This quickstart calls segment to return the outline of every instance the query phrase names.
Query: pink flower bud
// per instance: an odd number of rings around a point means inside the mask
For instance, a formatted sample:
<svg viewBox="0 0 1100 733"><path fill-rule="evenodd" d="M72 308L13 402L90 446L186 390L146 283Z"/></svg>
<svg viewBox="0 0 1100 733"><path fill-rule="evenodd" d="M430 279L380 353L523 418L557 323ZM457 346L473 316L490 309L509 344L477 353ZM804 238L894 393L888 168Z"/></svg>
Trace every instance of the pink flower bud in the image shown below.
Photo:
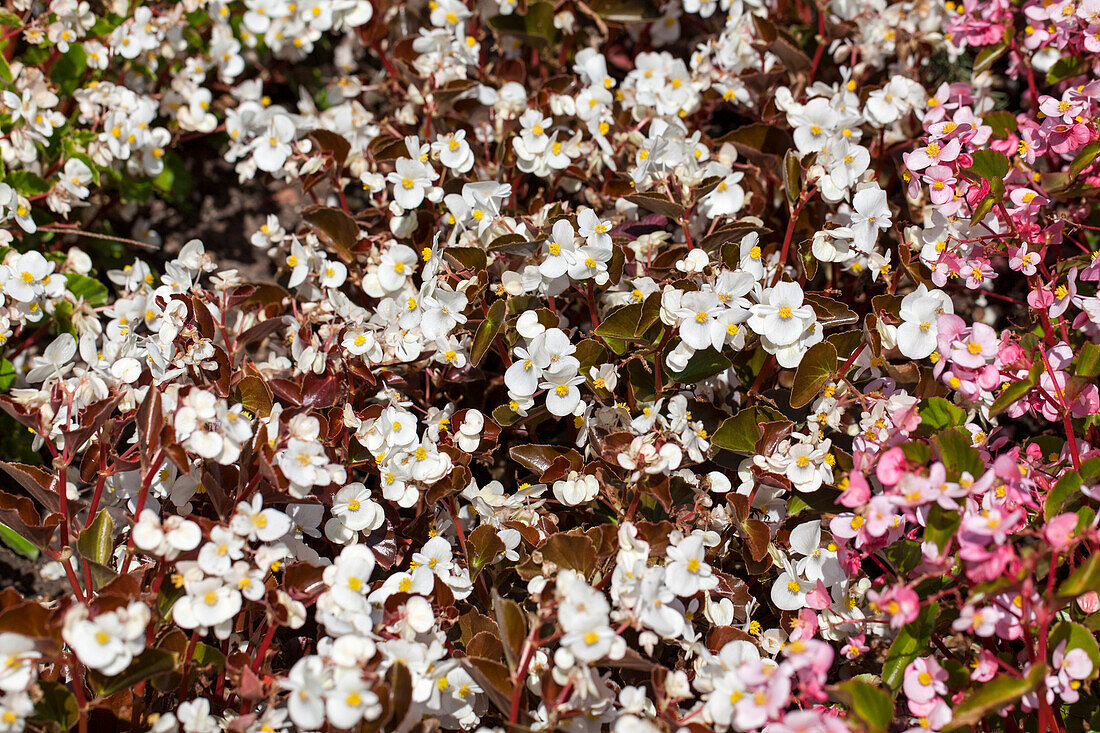
<svg viewBox="0 0 1100 733"><path fill-rule="evenodd" d="M1076 600L1078 607L1083 613L1090 614L1100 611L1100 595L1095 591L1089 591L1079 596Z"/></svg>

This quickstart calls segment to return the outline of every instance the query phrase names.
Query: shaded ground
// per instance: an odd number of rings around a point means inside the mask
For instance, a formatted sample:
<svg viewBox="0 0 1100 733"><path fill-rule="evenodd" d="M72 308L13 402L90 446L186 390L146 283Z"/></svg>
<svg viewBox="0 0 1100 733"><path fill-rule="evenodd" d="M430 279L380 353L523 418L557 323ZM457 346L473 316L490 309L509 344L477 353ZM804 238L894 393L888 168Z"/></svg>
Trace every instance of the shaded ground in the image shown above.
<svg viewBox="0 0 1100 733"><path fill-rule="evenodd" d="M251 235L261 227L269 214L275 214L288 231L300 222L300 212L307 205L297 189L259 173L255 179L241 183L231 165L223 159L208 145L194 145L185 151L195 183L180 206L174 205L154 196L147 205L125 207L113 212L110 218L117 231L132 231L136 225L146 223L163 238L162 252L149 258L162 262L173 257L186 242L196 238L202 240L208 252L216 254L220 268L235 268L248 281L271 281L275 270L263 249L256 249L250 242Z"/></svg>

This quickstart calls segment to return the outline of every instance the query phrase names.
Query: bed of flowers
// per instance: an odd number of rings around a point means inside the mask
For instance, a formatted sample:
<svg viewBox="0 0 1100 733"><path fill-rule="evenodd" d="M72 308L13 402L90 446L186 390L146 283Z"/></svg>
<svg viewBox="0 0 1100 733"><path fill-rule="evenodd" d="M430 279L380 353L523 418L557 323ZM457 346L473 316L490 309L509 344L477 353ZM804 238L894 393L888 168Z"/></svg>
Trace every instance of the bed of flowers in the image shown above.
<svg viewBox="0 0 1100 733"><path fill-rule="evenodd" d="M1081 732L1100 729L1100 2L1096 0L6 0L0 12L0 731L766 731L767 733ZM241 233L272 276L246 276L223 260L221 242L186 238L193 190L232 187L297 203ZM156 231L151 212L173 211L183 231Z"/></svg>

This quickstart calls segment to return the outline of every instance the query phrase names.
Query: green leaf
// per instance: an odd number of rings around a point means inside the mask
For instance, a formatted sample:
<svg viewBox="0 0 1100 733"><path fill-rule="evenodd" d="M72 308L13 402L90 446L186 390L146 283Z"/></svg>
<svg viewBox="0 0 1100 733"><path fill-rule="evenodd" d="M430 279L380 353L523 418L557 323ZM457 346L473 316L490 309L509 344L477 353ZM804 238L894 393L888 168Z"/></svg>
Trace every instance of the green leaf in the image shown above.
<svg viewBox="0 0 1100 733"><path fill-rule="evenodd" d="M1059 58L1051 67L1046 74L1046 81L1048 85L1053 85L1069 78L1083 74L1088 69L1088 63L1086 59L1073 56Z"/></svg>
<svg viewBox="0 0 1100 733"><path fill-rule="evenodd" d="M989 411L991 417L995 417L1021 398L1036 384L1043 367L1041 360L1036 360L1029 373L1028 377L1009 384L994 401Z"/></svg>
<svg viewBox="0 0 1100 733"><path fill-rule="evenodd" d="M50 77L58 86L61 93L67 95L71 94L80 87L87 67L87 57L83 44L71 44L68 51L59 57L50 71Z"/></svg>
<svg viewBox="0 0 1100 733"><path fill-rule="evenodd" d="M8 10L0 10L0 25L11 27L21 27L24 25L20 16Z"/></svg>
<svg viewBox="0 0 1100 733"><path fill-rule="evenodd" d="M1017 122L1015 116L1010 112L1006 110L1000 110L985 115L982 120L983 124L989 126L993 129L993 136L998 139L1006 139L1010 134L1015 133L1018 128Z"/></svg>
<svg viewBox="0 0 1100 733"><path fill-rule="evenodd" d="M0 359L0 392L7 392L15 382L17 374L13 364L8 359Z"/></svg>
<svg viewBox="0 0 1100 733"><path fill-rule="evenodd" d="M601 17L606 20L621 23L628 23L645 22L660 19L661 11L652 0L595 0L588 5Z"/></svg>
<svg viewBox="0 0 1100 733"><path fill-rule="evenodd" d="M1035 664L1026 677L1015 677L1004 674L999 675L977 688L954 708L952 721L943 729L946 733L967 726L973 725L995 712L1001 712L1025 695L1037 689L1043 681L1047 670L1043 663Z"/></svg>
<svg viewBox="0 0 1100 733"><path fill-rule="evenodd" d="M882 551L898 573L906 574L918 565L923 558L920 544L914 540L905 539L896 542Z"/></svg>
<svg viewBox="0 0 1100 733"><path fill-rule="evenodd" d="M863 729L873 733L885 733L894 715L894 702L889 693L869 683L853 679L837 685L835 691L838 698L847 705L851 712L862 725Z"/></svg>
<svg viewBox="0 0 1100 733"><path fill-rule="evenodd" d="M918 618L903 626L900 630L889 648L882 672L882 680L890 689L896 691L901 685L905 668L909 663L927 650L930 644L935 622L939 615L939 605L934 601L921 608Z"/></svg>
<svg viewBox="0 0 1100 733"><path fill-rule="evenodd" d="M1100 346L1090 342L1085 342L1080 350L1075 368L1075 375L1082 377L1094 377L1100 375Z"/></svg>
<svg viewBox="0 0 1100 733"><path fill-rule="evenodd" d="M991 46L987 46L980 51L974 61L974 73L978 74L988 70L990 66L1008 50L1008 45L1003 40L999 43L995 43Z"/></svg>
<svg viewBox="0 0 1100 733"><path fill-rule="evenodd" d="M507 308L507 302L503 299L499 299L491 305L485 318L476 331L470 349L470 364L474 366L479 365L504 324Z"/></svg>
<svg viewBox="0 0 1100 733"><path fill-rule="evenodd" d="M174 151L169 151L164 158L164 166L160 173L152 180L152 187L161 193L162 198L179 206L185 205L189 194L194 187L194 179L182 157ZM342 259L347 254L344 249L343 242L334 242L337 253Z"/></svg>
<svg viewBox="0 0 1100 733"><path fill-rule="evenodd" d="M489 25L495 30L518 37L526 45L537 48L546 48L555 43L561 34L554 24L554 5L543 0L528 3L526 15L498 15L489 19Z"/></svg>
<svg viewBox="0 0 1100 733"><path fill-rule="evenodd" d="M1100 554L1093 553L1058 587L1058 595L1065 597L1076 597L1091 590L1100 592Z"/></svg>
<svg viewBox="0 0 1100 733"><path fill-rule="evenodd" d="M36 717L57 723L62 731L67 731L76 726L79 719L79 707L74 695L64 683L50 680L39 680L38 685L42 693L34 708Z"/></svg>
<svg viewBox="0 0 1100 733"><path fill-rule="evenodd" d="M1090 166L1100 153L1100 141L1092 141L1084 146L1071 163L1069 173L1071 178L1075 178L1085 169Z"/></svg>
<svg viewBox="0 0 1100 733"><path fill-rule="evenodd" d="M1000 197L992 190L974 207L970 221L970 225L973 226L982 221L992 210L994 205L1003 199L1003 193Z"/></svg>
<svg viewBox="0 0 1100 733"><path fill-rule="evenodd" d="M149 648L136 657L127 669L115 676L110 678L98 673L90 672L88 676L93 688L98 696L105 697L135 686L156 676L172 672L177 666L176 657L172 654L159 648Z"/></svg>
<svg viewBox="0 0 1100 733"><path fill-rule="evenodd" d="M956 428L952 428L938 433L933 440L939 451L942 460L948 472L961 475L965 471L975 478L981 477L985 470L985 466L978 451L973 447L969 432Z"/></svg>
<svg viewBox="0 0 1100 733"><path fill-rule="evenodd" d="M941 552L945 549L961 523L961 517L958 512L945 509L938 504L933 504L929 512L926 524L925 538L935 543L937 547Z"/></svg>
<svg viewBox="0 0 1100 733"><path fill-rule="evenodd" d="M32 561L37 560L40 554L39 548L24 538L14 530L0 522L0 540L12 550L18 554Z"/></svg>
<svg viewBox="0 0 1100 733"><path fill-rule="evenodd" d="M785 420L785 416L776 410L765 406L754 406L741 410L735 416L725 419L711 437L711 444L717 448L750 455L755 452L755 446L761 435L760 424L774 421Z"/></svg>
<svg viewBox="0 0 1100 733"><path fill-rule="evenodd" d="M981 178L992 180L1003 180L1011 166L1007 157L1003 154L992 149L978 150L972 155L973 161L967 171Z"/></svg>
<svg viewBox="0 0 1100 733"><path fill-rule="evenodd" d="M45 193L50 190L51 185L36 174L29 171L21 170L9 171L6 178L6 182L22 195L29 197L36 196ZM2 69L0 69L0 77L2 77Z"/></svg>
<svg viewBox="0 0 1100 733"><path fill-rule="evenodd" d="M790 396L790 404L793 409L801 408L814 400L825 386L833 377L837 368L838 355L835 347L830 341L821 341L811 347L799 362Z"/></svg>
<svg viewBox="0 0 1100 733"><path fill-rule="evenodd" d="M947 400L940 397L932 397L923 401L919 410L919 415L921 419L921 433L929 435L933 432L943 430L948 428L960 426L965 422L966 414L963 410Z"/></svg>
<svg viewBox="0 0 1100 733"><path fill-rule="evenodd" d="M1048 640L1047 647L1052 653L1064 640L1066 644L1065 651L1077 648L1084 650L1089 657L1093 667L1089 679L1095 679L1100 672L1100 646L1091 632L1080 624L1068 621L1063 621L1056 624L1051 631Z"/></svg>
<svg viewBox="0 0 1100 733"><path fill-rule="evenodd" d="M226 656L218 649L207 644L199 642L196 646L192 658L195 665L199 667L215 666L216 667L224 667L226 663Z"/></svg>
<svg viewBox="0 0 1100 733"><path fill-rule="evenodd" d="M732 364L731 360L711 347L705 350L696 352L692 357L682 372L676 373L666 367L666 373L672 378L679 382L686 384L692 384L721 373L728 369Z"/></svg>
<svg viewBox="0 0 1100 733"><path fill-rule="evenodd" d="M920 465L928 462L931 458L932 453L931 448L927 442L920 440L912 440L901 444L900 445L907 460L914 464Z"/></svg>
<svg viewBox="0 0 1100 733"><path fill-rule="evenodd" d="M12 82L14 77L8 62L2 53L0 53L0 81L7 84Z"/></svg>
<svg viewBox="0 0 1100 733"><path fill-rule="evenodd" d="M639 322L643 312L643 303L635 303L618 308L603 319L595 330L597 335L607 338L614 338L628 340L635 338Z"/></svg>
<svg viewBox="0 0 1100 733"><path fill-rule="evenodd" d="M1080 492L1083 481L1079 473L1075 470L1069 470L1060 478L1045 498L1043 512L1045 520L1049 520L1061 512L1066 501Z"/></svg>
<svg viewBox="0 0 1100 733"><path fill-rule="evenodd" d="M77 544L77 548L84 559L106 566L111 557L114 547L113 540L114 522L107 510L103 508L89 527L81 532Z"/></svg>
<svg viewBox="0 0 1100 733"><path fill-rule="evenodd" d="M1085 482L1100 476L1100 455L1086 460L1082 462L1079 471L1081 477Z"/></svg>
<svg viewBox="0 0 1100 733"><path fill-rule="evenodd" d="M96 307L106 305L109 298L109 292L106 286L100 281L79 273L71 272L66 274L68 289L75 297L82 298L90 305Z"/></svg>

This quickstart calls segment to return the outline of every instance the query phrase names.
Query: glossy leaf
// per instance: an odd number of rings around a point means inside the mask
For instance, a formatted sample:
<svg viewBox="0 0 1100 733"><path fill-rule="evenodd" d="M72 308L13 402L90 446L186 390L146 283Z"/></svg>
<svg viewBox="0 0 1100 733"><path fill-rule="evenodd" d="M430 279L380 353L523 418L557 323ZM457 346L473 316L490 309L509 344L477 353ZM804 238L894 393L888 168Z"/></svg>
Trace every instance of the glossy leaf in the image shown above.
<svg viewBox="0 0 1100 733"><path fill-rule="evenodd" d="M939 603L931 602L921 608L917 619L903 626L898 632L887 653L881 676L884 684L895 692L901 685L905 668L916 657L927 653L936 620L940 612Z"/></svg>
<svg viewBox="0 0 1100 733"><path fill-rule="evenodd" d="M894 704L890 695L885 691L864 681L850 680L836 686L835 693L847 706L862 728L870 733L885 733L894 715Z"/></svg>
<svg viewBox="0 0 1100 733"><path fill-rule="evenodd" d="M952 721L943 729L947 733L974 724L995 712L1001 712L1027 694L1037 689L1041 685L1046 673L1045 664L1035 664L1026 677L1017 677L1006 674L999 674L991 680L980 685L954 708Z"/></svg>
<svg viewBox="0 0 1100 733"><path fill-rule="evenodd" d="M479 365L503 326L507 309L506 301L502 299L494 302L482 322L476 330L470 349L470 363L475 366Z"/></svg>
<svg viewBox="0 0 1100 733"><path fill-rule="evenodd" d="M836 373L838 356L835 346L830 341L822 341L810 347L799 363L790 395L791 408L800 408L812 402Z"/></svg>

